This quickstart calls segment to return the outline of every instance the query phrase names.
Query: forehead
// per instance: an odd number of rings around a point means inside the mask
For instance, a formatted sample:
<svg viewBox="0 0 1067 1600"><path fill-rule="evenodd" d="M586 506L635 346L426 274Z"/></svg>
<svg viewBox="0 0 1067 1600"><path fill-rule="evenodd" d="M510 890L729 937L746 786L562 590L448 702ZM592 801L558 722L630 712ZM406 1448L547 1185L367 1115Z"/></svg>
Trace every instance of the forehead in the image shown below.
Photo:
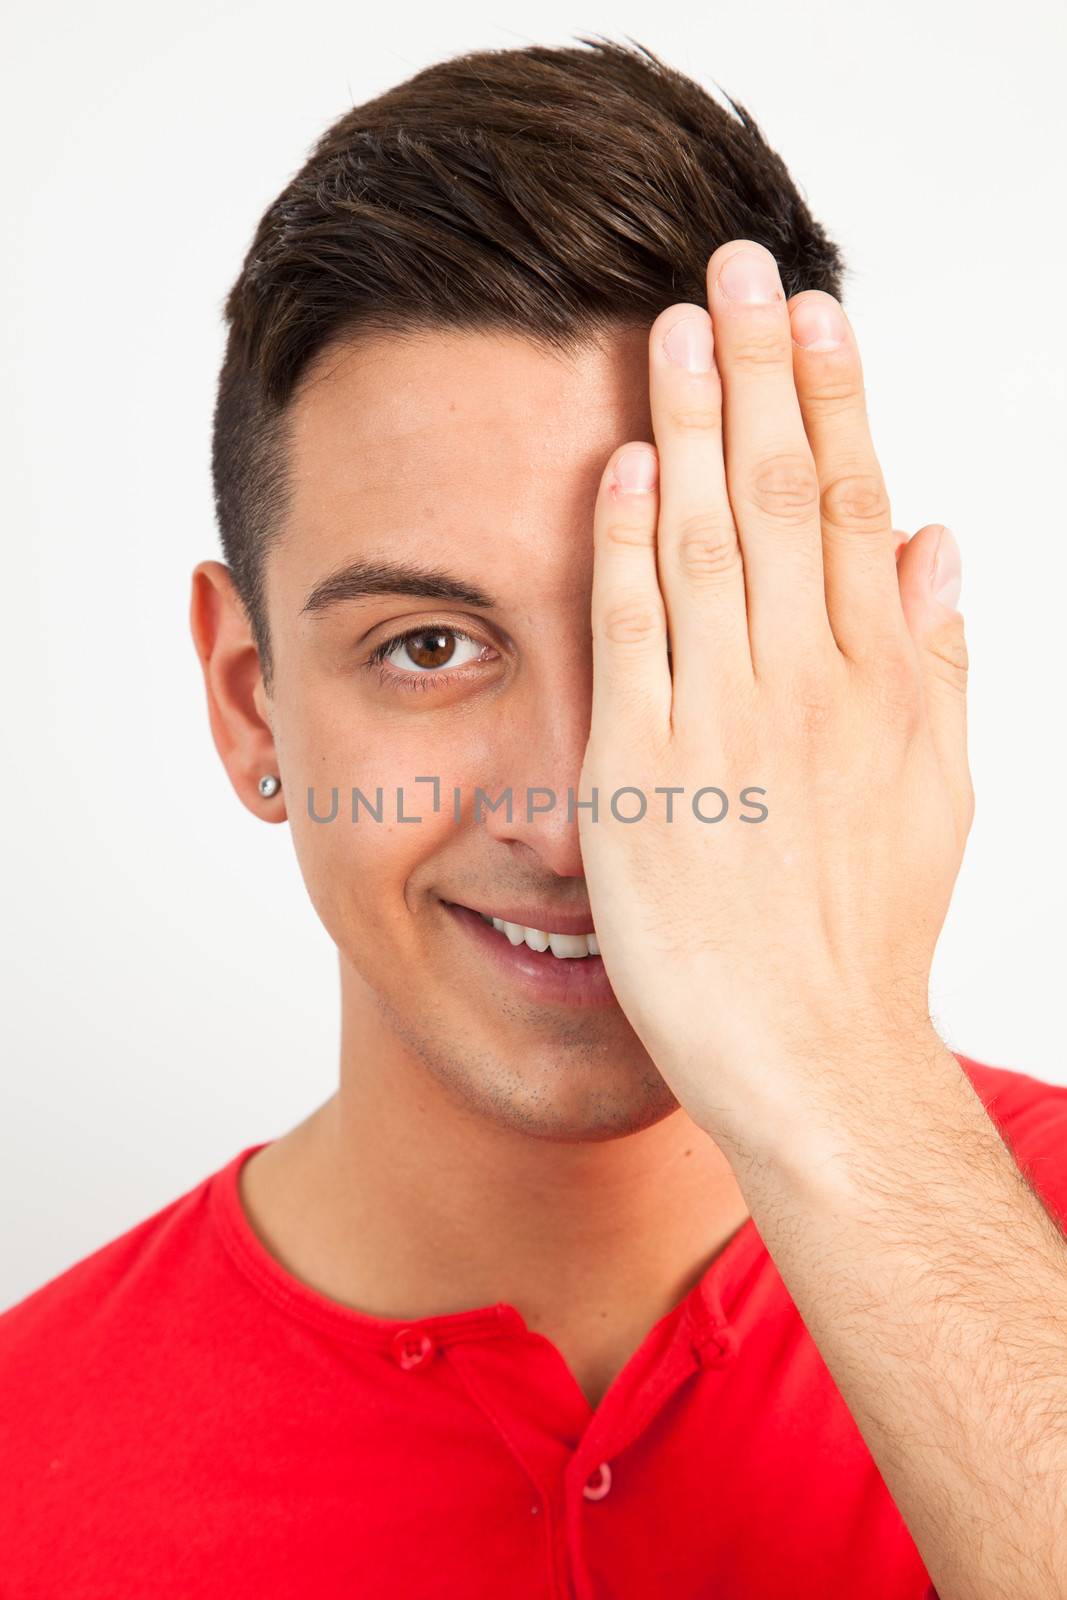
<svg viewBox="0 0 1067 1600"><path fill-rule="evenodd" d="M546 352L518 336L498 333L426 332L358 338L325 353L312 366L293 404L294 444L304 467L333 471L354 444L371 454L361 464L364 489L408 483L428 463L448 482L485 461L488 441L518 469L542 470L548 449L561 467L581 458L590 444L612 437L621 419L647 412L647 332L627 329L565 352ZM634 377L641 376L643 394L634 395Z"/></svg>
<svg viewBox="0 0 1067 1600"><path fill-rule="evenodd" d="M628 438L650 438L646 328L625 328L565 353L547 353L515 335L447 332L358 337L323 354L310 370L291 405L288 456L292 492L281 558L289 580L309 588L333 565L374 550L410 560L466 548L483 563L529 559L564 583L567 552L591 542L590 512L600 477L611 451Z"/></svg>

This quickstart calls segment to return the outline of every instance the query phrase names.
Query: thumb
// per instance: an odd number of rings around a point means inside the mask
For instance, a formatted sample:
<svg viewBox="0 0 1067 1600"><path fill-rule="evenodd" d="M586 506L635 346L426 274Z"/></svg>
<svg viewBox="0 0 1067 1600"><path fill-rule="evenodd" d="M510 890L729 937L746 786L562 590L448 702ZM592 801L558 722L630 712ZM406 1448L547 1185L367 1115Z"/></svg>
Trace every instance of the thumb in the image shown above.
<svg viewBox="0 0 1067 1600"><path fill-rule="evenodd" d="M897 567L900 596L907 624L917 649L924 681L929 722L943 770L959 796L961 821L969 828L973 802L966 747L966 695L969 663L962 614L957 608L961 587L962 568L959 547L950 530L936 523L923 528L899 551Z"/></svg>

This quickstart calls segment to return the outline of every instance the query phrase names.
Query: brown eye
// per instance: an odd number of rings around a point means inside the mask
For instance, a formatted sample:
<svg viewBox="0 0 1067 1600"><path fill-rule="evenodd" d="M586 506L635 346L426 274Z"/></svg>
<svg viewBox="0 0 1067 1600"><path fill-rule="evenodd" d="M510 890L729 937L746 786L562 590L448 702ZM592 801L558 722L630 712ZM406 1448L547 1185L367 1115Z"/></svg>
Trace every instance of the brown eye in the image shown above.
<svg viewBox="0 0 1067 1600"><path fill-rule="evenodd" d="M407 636L405 647L409 659L420 668L437 668L447 665L455 651L454 636L448 630L428 629Z"/></svg>
<svg viewBox="0 0 1067 1600"><path fill-rule="evenodd" d="M383 664L397 676L411 679L448 677L443 668L470 665L483 655L486 648L461 631L447 626L430 625L387 638L374 649L368 665ZM467 655L458 654L458 650L468 646Z"/></svg>

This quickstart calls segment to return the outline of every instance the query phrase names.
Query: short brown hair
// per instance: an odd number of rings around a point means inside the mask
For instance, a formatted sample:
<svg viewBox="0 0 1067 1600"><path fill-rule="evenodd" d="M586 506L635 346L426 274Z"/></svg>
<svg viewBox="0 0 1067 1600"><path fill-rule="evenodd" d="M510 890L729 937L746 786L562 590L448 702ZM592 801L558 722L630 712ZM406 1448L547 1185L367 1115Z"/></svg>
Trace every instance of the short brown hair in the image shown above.
<svg viewBox="0 0 1067 1600"><path fill-rule="evenodd" d="M787 297L804 288L821 288L840 298L843 261L747 110L726 95L732 116L701 86L631 40L633 49L598 35L571 46L478 51L437 63L340 117L317 141L307 161L265 212L223 309L230 328L214 414L212 472L223 551L255 639L268 694L273 671L264 595L264 559L282 526L287 502L286 409L313 357L355 333L449 329L511 332L557 350L654 317L677 300L705 304L707 257L728 238L747 237L765 245L777 259Z"/></svg>

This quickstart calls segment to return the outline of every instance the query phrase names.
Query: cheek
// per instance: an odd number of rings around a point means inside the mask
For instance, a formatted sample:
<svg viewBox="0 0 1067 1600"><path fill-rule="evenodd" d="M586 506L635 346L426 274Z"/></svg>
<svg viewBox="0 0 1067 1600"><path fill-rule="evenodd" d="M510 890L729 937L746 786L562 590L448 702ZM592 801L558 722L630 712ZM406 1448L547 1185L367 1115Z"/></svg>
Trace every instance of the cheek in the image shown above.
<svg viewBox="0 0 1067 1600"><path fill-rule="evenodd" d="M382 964L395 967L409 948L413 954L420 931L405 895L410 879L429 884L433 872L424 866L446 843L454 828L447 814L434 816L429 805L417 810L405 794L404 815L423 816L420 822L398 823L395 818L395 795L385 785L379 823L361 802L357 821L353 823L350 787L339 787L335 820L319 822L310 819L305 793L300 811L290 819L294 846L309 898L327 932L344 955L366 975ZM329 790L315 786L315 810L320 817L329 817L333 807ZM372 803L377 803L373 785L363 782L357 784ZM410 903L418 909L418 897L412 893Z"/></svg>
<svg viewBox="0 0 1067 1600"><path fill-rule="evenodd" d="M335 716L301 717L291 725L300 730L296 742L277 737L285 777L288 819L302 876L317 914L335 943L361 972L393 961L408 947L414 955L421 932L410 911L435 884L433 861L461 831L454 817L454 788L466 797L483 778L480 771L485 753L479 740L470 749L461 744L453 719L400 717L387 721L356 712L350 719ZM419 777L438 778L439 810L434 813L434 784L414 781ZM361 790L353 821L352 789Z"/></svg>

